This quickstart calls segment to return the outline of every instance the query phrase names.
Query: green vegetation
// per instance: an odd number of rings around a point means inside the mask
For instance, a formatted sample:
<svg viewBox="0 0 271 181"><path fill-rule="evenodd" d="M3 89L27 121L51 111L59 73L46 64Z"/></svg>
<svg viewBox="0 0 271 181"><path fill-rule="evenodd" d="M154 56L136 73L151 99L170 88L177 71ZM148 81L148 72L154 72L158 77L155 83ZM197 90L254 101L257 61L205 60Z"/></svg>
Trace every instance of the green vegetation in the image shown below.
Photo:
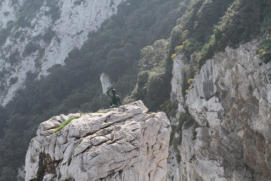
<svg viewBox="0 0 271 181"><path fill-rule="evenodd" d="M200 53L199 62L200 66L204 64L205 60L213 56L215 52L222 51L224 50L226 46L236 47L240 44L248 41L255 37L260 33L261 25L261 12L263 9L262 4L263 0L253 0L249 1L241 0L236 0L228 9L226 13L221 20L215 27L214 32L209 41L209 42L204 45Z"/></svg>
<svg viewBox="0 0 271 181"><path fill-rule="evenodd" d="M204 44L203 48L201 50L199 55L198 60L200 66L204 64L205 60L212 57L216 52L224 50L226 46L237 47L240 43L244 43L249 41L268 30L270 23L270 11L271 5L270 1L264 0L253 0L249 1L243 0L235 0L229 8L219 23L215 26L213 35L211 37L208 43Z"/></svg>
<svg viewBox="0 0 271 181"><path fill-rule="evenodd" d="M178 107L178 103L177 101L171 102L173 101L165 101L160 107L161 110L166 113L169 118L171 117L175 117L177 112Z"/></svg>
<svg viewBox="0 0 271 181"><path fill-rule="evenodd" d="M73 120L76 119L80 118L80 116L75 116L73 117L72 117L63 122L54 132L55 133L56 133L61 130Z"/></svg>
<svg viewBox="0 0 271 181"><path fill-rule="evenodd" d="M271 2L267 0L262 0L262 5L263 9L262 7L263 11L260 13L262 13L261 18L262 22L262 26L264 30L269 32L270 34L271 30Z"/></svg>
<svg viewBox="0 0 271 181"><path fill-rule="evenodd" d="M103 110L99 110L96 112L94 113L101 114L105 113L107 112Z"/></svg>
<svg viewBox="0 0 271 181"><path fill-rule="evenodd" d="M102 94L99 77L102 72L106 72L113 79L113 83L119 94L123 98L131 93L136 83L137 75L139 70L138 63L141 57L140 50L144 47L153 43L155 40L168 37L172 28L175 24L177 19L182 13L183 9L177 9L180 0L128 0L120 6L117 14L103 24L99 31L89 34L89 37L81 49L74 49L66 60L66 66L56 66L51 69L51 74L47 77L40 80L35 80L34 75L30 73L27 78L26 89L20 90L13 101L8 104L4 109L7 116L0 120L6 120L1 122L0 128L5 130L0 138L0 181L12 180L16 180L13 170L24 164L24 157L29 141L33 137L40 122L44 121L55 115L73 112L94 112L99 109L107 106L108 98ZM155 70L147 79L155 80L155 84L151 84L150 92L156 91L155 87L163 88L160 84L160 78L164 76L161 67L161 71ZM27 17L38 13L32 12L24 18L20 19L22 24L29 22ZM39 5L34 3L35 9L39 10ZM49 40L53 32L49 32L47 40ZM21 11L26 14L27 9ZM157 98L153 95L152 99Z"/></svg>
<svg viewBox="0 0 271 181"><path fill-rule="evenodd" d="M0 138L0 181L15 180L15 174L14 170L23 164L25 152L30 139L34 134L38 124L54 115L61 113L94 111L107 106L107 97L101 94L99 75L104 71L113 79L113 83L122 98L132 95L126 99L130 101L141 98L151 111L164 110L170 116L175 116L177 107L177 103L169 101L172 60L179 54L183 54L186 61L187 67L184 72L183 95L187 93L194 77L208 58L212 57L216 52L223 51L226 46L238 47L240 43L244 43L260 35L271 32L271 0L183 0L180 5L180 0L129 0L121 5L117 14L103 24L99 31L91 33L81 50L75 49L71 52L65 62L66 66L55 66L50 71L50 76L35 81L33 74L28 74L26 89L19 91L15 99L4 108L0 108L0 117L2 121L0 127L1 131ZM189 128L196 124L188 113L181 113L176 125L172 126L171 144L178 150L177 146L181 141L181 136L175 137L175 133L181 135L181 130ZM19 17L19 26L28 26L30 18L36 15L43 1L39 0L31 0L22 7ZM266 62L270 62L270 41L266 40L259 46L258 54ZM55 10L49 13L55 19L60 16L56 1L46 1L48 6L54 6ZM0 45L4 43L11 28L0 31ZM48 44L54 35L54 31L49 31L43 38ZM34 47L29 44L28 51L34 51ZM16 62L16 55L12 61ZM15 26L11 23L9 28ZM196 137L196 130L193 135Z"/></svg>
<svg viewBox="0 0 271 181"><path fill-rule="evenodd" d="M227 0L223 1L217 0L192 0L184 16L178 20L176 27L173 30L171 34L171 52L183 53L188 61L190 60L192 53L201 49L204 44L208 41L212 34L214 26L218 23L221 17L222 17L229 6L234 0Z"/></svg>
<svg viewBox="0 0 271 181"><path fill-rule="evenodd" d="M185 126L182 128L187 129L193 125L195 121L194 121L192 117L188 112L189 111L184 112L181 112L179 118L179 122L183 125Z"/></svg>
<svg viewBox="0 0 271 181"><path fill-rule="evenodd" d="M223 51L228 46L235 48L239 46L239 44L247 42L258 36L266 33L267 32L271 33L271 2L267 0L253 0L249 1L243 0L228 0L224 1L216 0L192 0L187 11L178 21L171 34L170 54L175 56L181 53L187 61L188 67L185 71L184 75L183 90L183 96L189 91L189 85L187 82L189 78L194 78L194 76L200 69L207 59L211 58L216 52ZM266 59L265 62L269 60L268 42L265 43L265 48L259 49L258 55Z"/></svg>
<svg viewBox="0 0 271 181"><path fill-rule="evenodd" d="M193 78L189 78L186 83L185 81L183 84L183 88L182 92L183 90L183 95L187 95L189 92L191 88L192 84L194 81L194 79ZM186 80L186 76L187 76L185 72L184 75L185 79L183 80Z"/></svg>
<svg viewBox="0 0 271 181"><path fill-rule="evenodd" d="M138 74L136 87L133 91L131 96L134 101L139 99L144 101L144 102L151 111L159 109L162 104L168 99L170 90L170 78L168 75L167 67L168 45L168 40L160 40L155 42L152 46L148 46L141 50L142 58L139 62L140 70Z"/></svg>
<svg viewBox="0 0 271 181"><path fill-rule="evenodd" d="M181 112L176 123L172 125L172 129L170 141L170 146L171 144L176 152L177 159L180 163L181 158L179 150L178 151L178 146L181 144L182 140L182 131L183 129L187 129L193 125L195 124L195 122L190 114L189 114L187 110L186 112Z"/></svg>
<svg viewBox="0 0 271 181"><path fill-rule="evenodd" d="M171 57L171 58L173 62L176 57L176 54L172 54Z"/></svg>
<svg viewBox="0 0 271 181"><path fill-rule="evenodd" d="M30 26L31 19L36 16L39 11L41 7L44 2L44 0L28 0L24 2L22 7L20 9L20 13L18 15L18 20L17 22L19 26L24 27Z"/></svg>
<svg viewBox="0 0 271 181"><path fill-rule="evenodd" d="M257 54L259 58L263 59L264 63L267 63L271 61L271 40L269 39L270 40L266 40L262 41L260 45L258 51L257 49Z"/></svg>
<svg viewBox="0 0 271 181"><path fill-rule="evenodd" d="M186 12L180 19L178 19L177 24L173 29L171 33L170 40L170 47L169 51L170 55L179 54L183 54L187 64L187 68L184 72L183 87L183 96L187 93L190 86L187 81L192 78L194 78L195 74L199 71L201 65L207 58L207 56L203 58L202 49L206 46L206 42L208 43L211 38L214 31L214 27L219 23L221 19L225 14L227 10L234 1L235 0L227 0L223 1L217 0L192 0L190 3Z"/></svg>

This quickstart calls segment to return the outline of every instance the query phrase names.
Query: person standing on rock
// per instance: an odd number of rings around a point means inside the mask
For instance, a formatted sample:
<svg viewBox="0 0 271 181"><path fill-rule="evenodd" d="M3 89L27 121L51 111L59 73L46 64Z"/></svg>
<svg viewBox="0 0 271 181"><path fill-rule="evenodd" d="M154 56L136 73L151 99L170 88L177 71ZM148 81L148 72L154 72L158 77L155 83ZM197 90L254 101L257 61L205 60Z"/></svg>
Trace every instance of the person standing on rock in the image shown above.
<svg viewBox="0 0 271 181"><path fill-rule="evenodd" d="M121 105L120 97L117 93L116 95L116 91L113 87L109 89L106 93L111 99L110 107L117 107Z"/></svg>
<svg viewBox="0 0 271 181"><path fill-rule="evenodd" d="M121 105L120 97L117 93L116 95L116 91L113 87L112 84L108 75L104 73L102 73L100 77L101 84L102 86L103 94L105 94L111 98L110 107L117 107Z"/></svg>

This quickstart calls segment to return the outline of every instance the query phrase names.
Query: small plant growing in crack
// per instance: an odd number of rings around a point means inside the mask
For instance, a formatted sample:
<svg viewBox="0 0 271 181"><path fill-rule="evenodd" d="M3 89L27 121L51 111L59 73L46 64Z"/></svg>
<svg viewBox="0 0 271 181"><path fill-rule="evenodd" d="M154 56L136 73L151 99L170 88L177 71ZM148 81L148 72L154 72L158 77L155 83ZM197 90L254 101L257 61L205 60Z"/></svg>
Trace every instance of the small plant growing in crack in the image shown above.
<svg viewBox="0 0 271 181"><path fill-rule="evenodd" d="M79 116L75 116L68 119L61 124L61 125L53 132L56 133L61 130L72 121L72 120L77 119L81 117L81 115Z"/></svg>

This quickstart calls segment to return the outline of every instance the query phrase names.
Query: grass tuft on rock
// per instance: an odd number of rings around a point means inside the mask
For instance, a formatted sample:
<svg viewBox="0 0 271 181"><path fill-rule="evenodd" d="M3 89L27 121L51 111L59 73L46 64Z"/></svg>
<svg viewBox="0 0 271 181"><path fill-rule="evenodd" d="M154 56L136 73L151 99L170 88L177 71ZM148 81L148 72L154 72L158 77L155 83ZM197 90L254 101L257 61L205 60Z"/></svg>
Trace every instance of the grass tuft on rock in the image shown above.
<svg viewBox="0 0 271 181"><path fill-rule="evenodd" d="M59 126L54 132L55 133L56 133L61 130L73 120L76 119L80 118L80 116L76 116L72 117L68 119Z"/></svg>

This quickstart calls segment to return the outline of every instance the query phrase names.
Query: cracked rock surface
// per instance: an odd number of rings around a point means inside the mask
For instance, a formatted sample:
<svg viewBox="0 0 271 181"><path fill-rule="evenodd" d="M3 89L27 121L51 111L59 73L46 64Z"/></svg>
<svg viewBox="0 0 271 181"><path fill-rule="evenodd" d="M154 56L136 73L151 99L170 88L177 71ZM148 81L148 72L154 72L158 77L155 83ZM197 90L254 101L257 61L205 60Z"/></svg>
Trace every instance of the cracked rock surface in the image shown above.
<svg viewBox="0 0 271 181"><path fill-rule="evenodd" d="M271 127L271 87L270 76L271 64L261 64L259 59L256 55L259 44L255 41L240 46L238 49L227 48L224 53L220 53L206 63L202 68L198 76L196 76L194 86L188 94L186 103L190 113L197 123L197 126L184 130L183 134L189 134L183 137L183 145L185 145L181 152L185 166L184 172L195 172L202 180L241 181L271 181L271 139L270 135ZM188 136L194 133L195 136ZM195 145L189 148L191 144ZM193 176L189 178L193 180Z"/></svg>
<svg viewBox="0 0 271 181"><path fill-rule="evenodd" d="M217 53L213 58L208 60L201 68L189 90L188 94L182 95L183 79L184 79L182 71L188 66L182 58L182 55L177 55L174 61L171 98L178 102L177 118L182 113L190 114L189 118L183 120L182 129L175 129L172 133L175 139L175 145L170 145L168 170L168 181L271 181L271 62L263 64L256 54L259 42L256 40L242 45L237 49L226 48L225 52ZM171 125L178 127L178 119L171 119Z"/></svg>
<svg viewBox="0 0 271 181"><path fill-rule="evenodd" d="M42 181L65 181L69 180L74 181L147 181L162 181L166 179L168 150L171 129L169 121L164 113L147 113L147 109L141 100L133 103L95 113L72 114L56 116L47 121L41 123L37 131L37 136L32 139L27 152L25 165L26 175L25 181L31 181L35 180ZM80 118L72 120L71 123L58 132L54 133L57 127L66 120L75 116L80 116Z"/></svg>
<svg viewBox="0 0 271 181"><path fill-rule="evenodd" d="M180 154L180 158L179 168L175 172L175 180L192 181L271 181L271 175L271 97L271 82L270 77L271 63L263 64L256 54L258 47L258 41L254 41L241 45L238 49L226 48L225 52L219 53L205 63L202 67L187 95L183 96L185 100L177 98L178 103L185 107L194 120L186 120L182 128L181 135L181 142L178 146ZM182 79L178 74L174 74L176 80ZM182 85L175 80L175 88Z"/></svg>

